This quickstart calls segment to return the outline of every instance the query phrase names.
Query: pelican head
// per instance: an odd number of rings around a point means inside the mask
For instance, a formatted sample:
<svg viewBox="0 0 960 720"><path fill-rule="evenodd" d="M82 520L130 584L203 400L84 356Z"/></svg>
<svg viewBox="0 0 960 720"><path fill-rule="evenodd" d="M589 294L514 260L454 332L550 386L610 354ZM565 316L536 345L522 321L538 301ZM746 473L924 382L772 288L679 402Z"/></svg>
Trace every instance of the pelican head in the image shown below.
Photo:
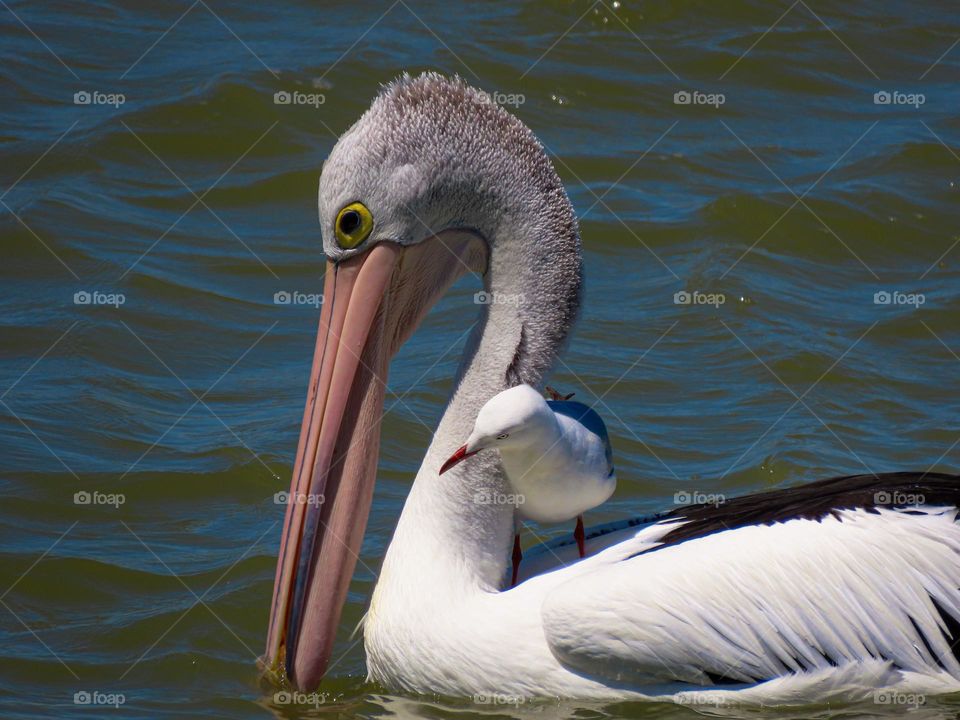
<svg viewBox="0 0 960 720"><path fill-rule="evenodd" d="M324 165L319 184L318 208L326 265L323 304L277 568L266 654L267 666L286 674L298 689L315 688L327 668L341 611L360 548L372 497L379 446L379 426L390 359L449 286L466 272L479 273L493 302L480 305L481 320L472 339L475 362L482 361L477 347L485 328L498 327L496 352L510 357L496 371L496 391L521 382L537 383L552 363L574 321L579 302L581 281L580 243L575 217L562 185L539 141L520 121L463 81L429 73L413 78L405 75L384 88L364 115L340 138ZM500 303L496 294L512 293L515 297Z"/></svg>

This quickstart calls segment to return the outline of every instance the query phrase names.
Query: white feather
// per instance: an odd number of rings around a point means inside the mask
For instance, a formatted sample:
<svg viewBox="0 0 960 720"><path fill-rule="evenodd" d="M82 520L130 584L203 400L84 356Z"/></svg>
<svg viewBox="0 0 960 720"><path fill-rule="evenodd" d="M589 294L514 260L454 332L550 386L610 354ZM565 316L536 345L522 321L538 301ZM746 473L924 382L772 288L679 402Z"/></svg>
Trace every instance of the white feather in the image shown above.
<svg viewBox="0 0 960 720"><path fill-rule="evenodd" d="M692 692L728 703L793 703L865 698L880 688L919 692L960 690L960 669L929 596L952 614L960 605L960 533L955 508L912 508L912 512L847 510L819 521L803 519L737 528L657 549L658 543L675 524L658 524L619 533L620 541L591 557L532 578L512 590L454 597L432 592L418 611L424 622L411 624L409 615L367 626L367 651L372 679L411 691L454 694L501 693L528 696L670 699L689 704ZM711 676L742 680L742 686L713 686ZM936 657L930 655L916 629L920 628ZM407 626L401 637L394 636L399 626Z"/></svg>

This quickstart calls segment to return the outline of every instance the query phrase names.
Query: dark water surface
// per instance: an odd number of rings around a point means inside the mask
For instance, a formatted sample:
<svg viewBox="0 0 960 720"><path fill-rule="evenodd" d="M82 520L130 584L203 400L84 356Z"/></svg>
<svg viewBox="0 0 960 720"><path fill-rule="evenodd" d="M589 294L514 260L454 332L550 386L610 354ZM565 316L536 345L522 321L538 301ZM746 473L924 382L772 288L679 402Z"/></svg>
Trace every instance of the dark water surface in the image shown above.
<svg viewBox="0 0 960 720"><path fill-rule="evenodd" d="M316 181L323 158L384 82L405 70L456 73L507 101L548 146L581 218L588 286L581 324L551 383L598 407L613 435L620 483L613 500L589 516L594 523L669 506L680 493L731 494L803 482L830 474L909 469L957 470L960 453L960 226L960 50L957 6L946 3L694 2L333 3L147 2L10 2L0 4L0 237L3 249L0 331L0 717L217 717L380 716L693 717L693 709L642 704L490 706L458 700L395 697L365 683L363 647L352 638L405 494L438 419L475 306L475 283L465 279L436 309L392 364L376 498L329 679L316 706L279 704L258 682L253 659L262 651L282 514L273 493L288 488L318 312L308 295L321 292L322 259L316 215ZM856 717L905 708L806 708L800 717ZM123 694L119 708L75 705L74 694ZM714 305L674 303L679 291L724 297ZM277 92L296 93L310 105L275 103ZM931 703L913 716L957 712ZM274 294L287 292L305 303L277 304Z"/></svg>

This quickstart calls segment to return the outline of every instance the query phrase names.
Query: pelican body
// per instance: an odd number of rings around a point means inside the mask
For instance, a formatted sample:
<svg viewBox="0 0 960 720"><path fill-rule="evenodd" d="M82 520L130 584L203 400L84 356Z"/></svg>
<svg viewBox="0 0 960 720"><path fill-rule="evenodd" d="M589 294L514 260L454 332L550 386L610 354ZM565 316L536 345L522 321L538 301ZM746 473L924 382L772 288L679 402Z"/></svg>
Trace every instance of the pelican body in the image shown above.
<svg viewBox="0 0 960 720"><path fill-rule="evenodd" d="M624 522L587 533L588 556L578 560L576 546L561 543L524 560L525 582L502 590L514 532L514 507L474 502L478 491L510 492L497 454L483 452L440 475L439 468L471 432L481 408L490 397L522 383L539 387L565 345L581 300L581 248L576 218L560 179L538 140L519 120L462 81L428 74L391 83L335 145L321 173L318 204L326 267L324 298L290 493L325 497L324 503L287 505L264 660L302 691L315 689L326 672L373 496L385 386L390 359L444 292L466 271L482 275L485 293L524 299L479 305L479 320L469 337L446 407L413 483L386 553L363 628L369 678L393 690L461 696L492 694L610 699L645 698L774 704L873 698L877 689L925 694L960 691L960 527L957 522L958 476L926 472L841 477Z"/></svg>

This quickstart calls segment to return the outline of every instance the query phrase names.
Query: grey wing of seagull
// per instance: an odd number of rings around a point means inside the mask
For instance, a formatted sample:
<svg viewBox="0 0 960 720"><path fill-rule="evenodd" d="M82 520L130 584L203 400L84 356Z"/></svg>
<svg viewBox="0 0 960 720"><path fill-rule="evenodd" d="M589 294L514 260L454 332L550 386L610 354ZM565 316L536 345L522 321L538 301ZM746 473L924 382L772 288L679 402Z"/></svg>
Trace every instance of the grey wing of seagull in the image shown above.
<svg viewBox="0 0 960 720"><path fill-rule="evenodd" d="M613 474L614 470L612 447L606 426L600 415L590 407L583 403L575 401L556 401L548 400L547 404L554 412L568 417L578 422L588 430L601 438L604 444L608 470L608 475Z"/></svg>

